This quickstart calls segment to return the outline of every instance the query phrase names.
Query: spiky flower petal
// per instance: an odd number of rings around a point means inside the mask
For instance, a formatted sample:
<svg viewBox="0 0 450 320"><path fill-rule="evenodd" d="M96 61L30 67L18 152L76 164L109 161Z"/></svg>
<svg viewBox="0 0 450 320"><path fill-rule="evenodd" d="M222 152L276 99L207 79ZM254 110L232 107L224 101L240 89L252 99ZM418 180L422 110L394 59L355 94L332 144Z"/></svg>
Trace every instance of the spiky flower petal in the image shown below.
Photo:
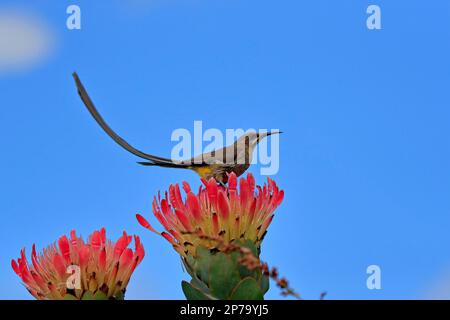
<svg viewBox="0 0 450 320"><path fill-rule="evenodd" d="M275 182L269 178L264 186L255 186L255 181L253 175L249 173L246 178L237 179L235 174L231 173L228 178L228 183L226 187L218 185L214 178L208 181L202 180L204 186L201 186L197 194L193 193L188 183L183 182L183 188L186 194L184 201L178 184L170 186L163 199L159 195L153 199L153 213L166 231L160 233L155 230L144 217L138 214L136 216L139 223L146 228L161 235L169 241L182 256L196 256L196 248L203 247L211 248L217 244L213 239L220 238L222 243L231 243L237 240L250 240L258 249L273 218L273 213L283 200L284 192L278 188Z"/></svg>
<svg viewBox="0 0 450 320"><path fill-rule="evenodd" d="M27 261L24 248L21 252L20 256L17 260L12 260L12 267L16 274L21 278L29 292L37 299L122 299L129 281L134 270L144 257L144 249L138 236L134 236L135 244L135 251L127 247L132 242L132 236L128 236L125 232L115 243L106 238L106 232L104 228L93 232L86 242L72 230L69 238L64 235L55 243L44 249L37 255L35 245L32 246L31 265Z"/></svg>

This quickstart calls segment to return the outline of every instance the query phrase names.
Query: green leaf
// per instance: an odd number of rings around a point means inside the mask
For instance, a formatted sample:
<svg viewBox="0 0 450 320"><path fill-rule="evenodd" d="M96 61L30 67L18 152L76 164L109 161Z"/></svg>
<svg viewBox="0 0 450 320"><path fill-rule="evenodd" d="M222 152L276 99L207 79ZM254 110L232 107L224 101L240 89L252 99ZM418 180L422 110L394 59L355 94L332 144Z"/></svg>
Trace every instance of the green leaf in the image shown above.
<svg viewBox="0 0 450 320"><path fill-rule="evenodd" d="M209 294L209 289L207 285L198 278L199 277L194 276L193 278L192 276L191 282L190 280L191 285L197 288L201 291L205 293L205 294Z"/></svg>
<svg viewBox="0 0 450 320"><path fill-rule="evenodd" d="M193 286L189 283L183 280L182 283L182 289L185 296L187 300L210 300L210 297L209 297L200 291L200 290Z"/></svg>
<svg viewBox="0 0 450 320"><path fill-rule="evenodd" d="M250 277L257 279L258 279L258 275L260 271L260 269L250 270L245 266L243 265L239 265L239 271L241 279L243 278Z"/></svg>
<svg viewBox="0 0 450 320"><path fill-rule="evenodd" d="M108 300L108 299L107 295L103 292L99 290L95 293L95 294L93 298L95 300ZM115 297L116 299L117 300L123 300L123 292L121 292Z"/></svg>
<svg viewBox="0 0 450 320"><path fill-rule="evenodd" d="M194 256L189 255L185 258L182 258L182 262L185 269L189 274L192 277L196 276L195 275L195 268L196 262L193 257Z"/></svg>
<svg viewBox="0 0 450 320"><path fill-rule="evenodd" d="M240 279L238 268L232 261L231 257L221 252L215 254L210 258L211 262L209 272L209 286L211 295L219 299L226 299L230 294L232 289L239 283Z"/></svg>
<svg viewBox="0 0 450 320"><path fill-rule="evenodd" d="M254 256L258 258L259 256L258 248L256 246L253 241L249 240L241 241L243 240L239 241L239 245L243 247L247 248L251 250Z"/></svg>
<svg viewBox="0 0 450 320"><path fill-rule="evenodd" d="M86 291L83 295L81 299L82 300L95 300L94 296L90 291Z"/></svg>
<svg viewBox="0 0 450 320"><path fill-rule="evenodd" d="M261 274L260 283L260 287L263 294L264 294L269 290L270 284L269 277L268 277L263 274Z"/></svg>
<svg viewBox="0 0 450 320"><path fill-rule="evenodd" d="M239 283L233 291L230 296L230 300L263 300L264 298L260 288L257 282L254 278L247 277L239 282Z"/></svg>
<svg viewBox="0 0 450 320"><path fill-rule="evenodd" d="M63 299L66 300L78 300L76 297L70 294L66 294Z"/></svg>
<svg viewBox="0 0 450 320"><path fill-rule="evenodd" d="M244 256L238 251L234 251L229 254L231 257L234 263L240 267L238 268L240 275L241 279L248 277L252 277L256 279L259 279L260 271L260 269L252 270L250 270L245 266L238 262ZM253 243L252 241L248 240L246 241L241 241L237 242L237 244L243 247L247 248L251 250L254 255L256 251L256 248Z"/></svg>
<svg viewBox="0 0 450 320"><path fill-rule="evenodd" d="M212 255L208 249L203 247L198 247L196 253L197 251L197 257L195 265L195 271L199 279L204 282L207 283L209 279L209 272L211 260Z"/></svg>

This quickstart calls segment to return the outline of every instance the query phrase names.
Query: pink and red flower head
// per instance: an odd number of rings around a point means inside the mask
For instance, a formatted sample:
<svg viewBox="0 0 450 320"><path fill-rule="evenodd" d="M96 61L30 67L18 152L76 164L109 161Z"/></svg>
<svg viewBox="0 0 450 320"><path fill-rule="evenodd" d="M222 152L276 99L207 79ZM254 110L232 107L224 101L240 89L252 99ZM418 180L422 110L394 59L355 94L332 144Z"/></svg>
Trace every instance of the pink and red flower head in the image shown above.
<svg viewBox="0 0 450 320"><path fill-rule="evenodd" d="M121 299L133 272L146 254L138 236L134 236L135 250L128 248L133 238L125 233L114 243L106 238L106 232L104 228L98 231L94 231L86 242L73 231L68 239L65 235L59 238L58 242L47 247L37 255L35 245L32 246L31 265L27 261L24 248L21 251L20 258L12 261L12 267L16 274L21 278L29 292L38 299ZM74 282L69 284L72 277Z"/></svg>
<svg viewBox="0 0 450 320"><path fill-rule="evenodd" d="M281 204L285 193L278 188L275 182L269 178L263 187L255 186L255 181L253 175L249 173L246 178L237 179L235 174L231 173L228 178L228 183L226 187L218 185L214 178L208 181L202 180L205 187L201 186L197 194L193 193L188 183L183 182L183 187L187 198L183 201L178 183L170 186L163 199L158 196L153 199L153 212L155 216L162 225L166 231L160 233L154 229L144 217L138 214L136 216L139 223L146 228L161 235L169 241L180 254L184 256L188 254L195 255L196 248L200 246L211 247L215 243L209 239L219 238L225 243L230 243L236 240L251 240L259 247L268 227L272 221L275 209ZM239 181L239 189L237 185Z"/></svg>

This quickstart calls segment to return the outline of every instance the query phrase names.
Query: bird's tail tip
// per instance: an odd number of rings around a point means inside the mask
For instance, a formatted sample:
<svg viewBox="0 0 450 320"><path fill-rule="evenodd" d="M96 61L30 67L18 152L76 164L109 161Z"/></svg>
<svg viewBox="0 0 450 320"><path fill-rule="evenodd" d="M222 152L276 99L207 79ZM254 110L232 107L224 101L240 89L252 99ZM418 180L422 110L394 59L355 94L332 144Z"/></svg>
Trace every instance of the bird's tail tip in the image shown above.
<svg viewBox="0 0 450 320"><path fill-rule="evenodd" d="M138 164L146 166L151 166L155 165L155 163L146 161L141 161L143 162L137 162L137 164Z"/></svg>

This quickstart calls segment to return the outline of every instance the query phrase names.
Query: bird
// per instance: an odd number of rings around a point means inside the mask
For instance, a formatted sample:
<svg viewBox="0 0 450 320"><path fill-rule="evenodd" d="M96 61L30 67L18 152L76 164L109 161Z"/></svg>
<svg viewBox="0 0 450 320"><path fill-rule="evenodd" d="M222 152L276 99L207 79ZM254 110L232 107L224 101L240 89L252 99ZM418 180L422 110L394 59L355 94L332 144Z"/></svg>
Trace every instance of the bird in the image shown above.
<svg viewBox="0 0 450 320"><path fill-rule="evenodd" d="M187 169L195 171L199 176L207 181L214 178L218 184L225 185L228 180L228 175L233 172L237 177L243 174L249 168L255 148L262 139L273 134L279 134L283 132L279 131L257 132L249 131L240 136L234 143L228 146L195 156L186 160L174 160L149 154L139 150L132 146L115 132L109 126L100 114L88 94L77 73L74 71L73 75L79 96L86 107L92 116L104 131L118 144L123 148L136 156L146 160L137 162L139 164L146 166L156 166L170 168Z"/></svg>

